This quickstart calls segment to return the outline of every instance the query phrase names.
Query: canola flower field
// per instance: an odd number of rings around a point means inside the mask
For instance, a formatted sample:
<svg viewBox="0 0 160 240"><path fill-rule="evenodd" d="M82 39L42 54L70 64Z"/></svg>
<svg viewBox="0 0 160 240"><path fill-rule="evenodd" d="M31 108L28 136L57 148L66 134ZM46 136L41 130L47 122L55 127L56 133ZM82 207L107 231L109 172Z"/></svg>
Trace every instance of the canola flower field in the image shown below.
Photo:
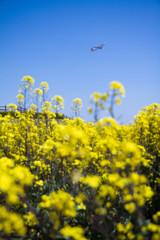
<svg viewBox="0 0 160 240"><path fill-rule="evenodd" d="M112 82L110 86L112 93L99 94L95 92L92 96L92 106L88 111L94 115L95 123L87 122L77 117L82 105L81 99L74 99L72 108L76 116L73 120L65 118L58 123L55 118L53 108L57 114L63 107L63 99L59 96L55 96L50 103L46 101L47 83L42 83L39 89L34 89L33 94L36 103L31 105L25 114L15 110L17 106L27 107L27 94L31 93L33 82L32 77L26 76L22 80L20 92L17 96L17 105L12 104L8 106L15 115L9 113L0 117L0 240L47 240L52 239L87 240L123 240L127 239L148 240L160 240L160 104L153 104L148 107L144 107L130 124L121 126L114 119L113 104L120 104L120 97L124 95L124 88L120 83ZM104 102L111 96L111 104L108 110L112 117L98 120L98 111L104 109ZM42 113L35 120L35 114L39 107L42 100Z"/></svg>

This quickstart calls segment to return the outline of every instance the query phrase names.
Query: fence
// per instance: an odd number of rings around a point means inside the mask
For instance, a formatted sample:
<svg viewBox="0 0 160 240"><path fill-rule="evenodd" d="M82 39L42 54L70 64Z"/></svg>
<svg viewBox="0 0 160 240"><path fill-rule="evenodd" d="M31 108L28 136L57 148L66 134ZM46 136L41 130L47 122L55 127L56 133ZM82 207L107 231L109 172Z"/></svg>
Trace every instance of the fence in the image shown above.
<svg viewBox="0 0 160 240"><path fill-rule="evenodd" d="M0 106L0 112L8 112L9 111L9 107L8 109L7 105L3 105L5 106ZM17 107L17 110L20 112L26 112L26 109L22 107Z"/></svg>

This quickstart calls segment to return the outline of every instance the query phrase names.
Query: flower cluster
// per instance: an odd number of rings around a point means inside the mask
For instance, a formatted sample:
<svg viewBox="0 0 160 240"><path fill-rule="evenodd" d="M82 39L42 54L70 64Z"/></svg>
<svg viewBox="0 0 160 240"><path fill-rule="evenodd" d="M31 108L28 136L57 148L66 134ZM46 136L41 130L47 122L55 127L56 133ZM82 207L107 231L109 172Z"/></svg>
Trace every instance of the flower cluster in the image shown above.
<svg viewBox="0 0 160 240"><path fill-rule="evenodd" d="M78 117L71 119L66 118L58 122L53 111L53 103L45 100L42 105L42 112L36 119L36 108L33 104L30 109L24 113L16 111L14 117L10 112L4 117L0 116L0 234L0 238L13 240L18 238L25 239L72 239L76 240L133 239L141 240L150 239L154 240L159 239L160 231L160 211L159 207L160 195L160 105L156 104L143 108L129 125L120 126L114 118L104 118L94 123L85 121ZM109 87L114 91L114 100L125 93L122 85L113 81ZM103 104L112 95L95 93L92 97L99 108L102 100ZM34 91L36 96L44 98L48 88L48 84L43 83L39 90ZM74 100L73 105L75 110L83 105L79 98ZM60 106L64 103L62 98L56 95L54 99ZM32 84L32 78L24 77L23 82L27 81ZM10 105L10 109L16 110L15 105Z"/></svg>

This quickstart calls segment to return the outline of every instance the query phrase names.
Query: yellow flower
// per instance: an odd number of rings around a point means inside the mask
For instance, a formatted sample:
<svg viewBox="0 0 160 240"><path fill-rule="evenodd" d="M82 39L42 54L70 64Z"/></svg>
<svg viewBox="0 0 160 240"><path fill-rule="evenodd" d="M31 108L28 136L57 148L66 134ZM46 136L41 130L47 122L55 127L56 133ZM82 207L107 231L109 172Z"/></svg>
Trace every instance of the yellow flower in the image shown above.
<svg viewBox="0 0 160 240"><path fill-rule="evenodd" d="M135 203L131 202L132 203L128 203L124 205L125 209L131 214L135 212L136 208L136 207Z"/></svg>
<svg viewBox="0 0 160 240"><path fill-rule="evenodd" d="M96 92L92 94L91 97L92 98L93 98L95 102L98 102L101 96L101 94L97 92Z"/></svg>
<svg viewBox="0 0 160 240"><path fill-rule="evenodd" d="M151 232L155 232L158 231L158 226L157 225L153 223L149 223L147 226L147 229L151 231Z"/></svg>
<svg viewBox="0 0 160 240"><path fill-rule="evenodd" d="M26 233L26 228L25 228L23 219L20 215L16 213L10 212L3 206L0 205L0 223L1 221L0 228L1 228L0 230L5 232L8 235L14 232L19 235L22 236L24 236Z"/></svg>
<svg viewBox="0 0 160 240"><path fill-rule="evenodd" d="M81 202L77 207L79 209L81 209L86 210L86 206Z"/></svg>
<svg viewBox="0 0 160 240"><path fill-rule="evenodd" d="M42 91L47 92L49 88L49 86L47 82L43 82L41 83L40 84L40 89L42 89Z"/></svg>
<svg viewBox="0 0 160 240"><path fill-rule="evenodd" d="M29 226L33 226L37 225L38 221L34 214L30 211L27 213L29 214L23 215L24 221L25 219L25 224Z"/></svg>
<svg viewBox="0 0 160 240"><path fill-rule="evenodd" d="M135 236L131 231L127 233L127 234L128 239L132 239L130 240L135 239Z"/></svg>
<svg viewBox="0 0 160 240"><path fill-rule="evenodd" d="M29 84L33 84L34 83L34 79L30 76L25 76L22 78L22 82L23 81L29 82Z"/></svg>
<svg viewBox="0 0 160 240"><path fill-rule="evenodd" d="M158 222L160 218L160 211L157 212L157 213L152 216L155 223L159 223Z"/></svg>
<svg viewBox="0 0 160 240"><path fill-rule="evenodd" d="M33 92L36 98L37 95L43 95L43 93L41 89L39 88L35 89L34 88Z"/></svg>
<svg viewBox="0 0 160 240"><path fill-rule="evenodd" d="M116 102L118 105L121 104L121 100L118 98L117 97Z"/></svg>
<svg viewBox="0 0 160 240"><path fill-rule="evenodd" d="M18 106L17 108L17 105L13 104L10 104L6 106L10 109L8 110L11 111L17 110Z"/></svg>
<svg viewBox="0 0 160 240"><path fill-rule="evenodd" d="M152 240L160 240L160 233L155 233L153 234L152 235Z"/></svg>
<svg viewBox="0 0 160 240"><path fill-rule="evenodd" d="M116 227L119 232L124 232L125 228L123 225L124 224L118 223Z"/></svg>
<svg viewBox="0 0 160 240"><path fill-rule="evenodd" d="M114 174L110 174L108 177L109 182L113 183L117 183L115 182L119 181L120 177L118 173L112 173Z"/></svg>
<svg viewBox="0 0 160 240"><path fill-rule="evenodd" d="M89 114L90 112L91 114L93 110L90 106L88 109Z"/></svg>
<svg viewBox="0 0 160 240"><path fill-rule="evenodd" d="M86 196L82 193L79 194L79 195L75 197L75 201L78 203L82 203L85 199L86 201Z"/></svg>
<svg viewBox="0 0 160 240"><path fill-rule="evenodd" d="M23 94L19 94L15 97L17 98L17 102L21 101L22 102L24 103L24 100L25 98Z"/></svg>
<svg viewBox="0 0 160 240"><path fill-rule="evenodd" d="M32 181L33 183L33 179L34 177L33 176L28 169L28 168L20 166L17 166L13 171L15 175L18 180L19 181L20 181L22 185L31 185Z"/></svg>
<svg viewBox="0 0 160 240"><path fill-rule="evenodd" d="M124 201L126 202L130 202L133 198L133 196L129 194L127 194L127 195L123 197Z"/></svg>
<svg viewBox="0 0 160 240"><path fill-rule="evenodd" d="M109 93L106 93L101 95L101 99L104 101L106 101L109 95Z"/></svg>
<svg viewBox="0 0 160 240"><path fill-rule="evenodd" d="M37 111L38 110L38 106L35 104L31 104L30 107L33 111Z"/></svg>
<svg viewBox="0 0 160 240"><path fill-rule="evenodd" d="M60 232L64 237L71 237L76 240L87 240L84 236L84 232L83 228L79 227L72 227L68 225L67 225L61 229Z"/></svg>
<svg viewBox="0 0 160 240"><path fill-rule="evenodd" d="M118 82L114 81L113 80L110 84L110 89L117 90L119 90L121 95L124 97L125 95L125 90L122 84Z"/></svg>
<svg viewBox="0 0 160 240"><path fill-rule="evenodd" d="M38 180L40 181L36 181L36 185L43 186L44 183L43 180Z"/></svg>
<svg viewBox="0 0 160 240"><path fill-rule="evenodd" d="M144 238L142 234L138 234L137 236L137 240L144 240Z"/></svg>
<svg viewBox="0 0 160 240"><path fill-rule="evenodd" d="M155 194L154 193L150 187L149 186L145 186L144 192L144 196L148 199L153 198L151 197Z"/></svg>
<svg viewBox="0 0 160 240"><path fill-rule="evenodd" d="M101 181L99 176L92 175L88 175L88 176L80 180L82 181L82 182L94 188L98 188L98 187L100 183L100 181Z"/></svg>
<svg viewBox="0 0 160 240"><path fill-rule="evenodd" d="M60 190L58 190L56 194L56 192L52 192L50 195L50 196L43 195L42 198L42 202L38 205L44 208L52 208L57 211L60 212L63 216L74 217L76 216L76 211L75 204L71 195L68 193L64 191Z"/></svg>
<svg viewBox="0 0 160 240"><path fill-rule="evenodd" d="M128 222L125 227L128 232L130 230L133 229L134 225L130 222Z"/></svg>

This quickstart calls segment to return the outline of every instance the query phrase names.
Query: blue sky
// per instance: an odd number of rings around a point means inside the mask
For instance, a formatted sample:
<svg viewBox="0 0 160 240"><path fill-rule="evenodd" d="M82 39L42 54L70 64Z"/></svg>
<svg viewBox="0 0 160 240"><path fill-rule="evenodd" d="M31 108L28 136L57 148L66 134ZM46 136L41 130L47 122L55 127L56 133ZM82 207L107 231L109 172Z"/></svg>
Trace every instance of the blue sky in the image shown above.
<svg viewBox="0 0 160 240"><path fill-rule="evenodd" d="M16 102L16 97L21 80L23 76L28 75L32 76L35 80L35 88L39 87L40 83L45 80L49 85L48 100L55 95L61 95L64 99L64 108L63 113L69 116L73 116L71 108L72 100L77 97L82 99L83 103L81 117L91 122L94 118L87 113L87 109L90 105L90 95L94 92L98 92L103 93L109 89L109 83L112 81L118 81L124 85L126 92L126 96L122 101L122 105L115 108L115 116L121 116L119 122L122 124L130 122L143 106L147 106L153 103L160 103L160 49L159 45L160 41L160 0L62 0L0 0L0 80L1 84L0 93L0 105L5 105ZM95 52L90 51L91 47L105 42L108 42L103 49ZM107 112L103 112L99 117L109 116Z"/></svg>

